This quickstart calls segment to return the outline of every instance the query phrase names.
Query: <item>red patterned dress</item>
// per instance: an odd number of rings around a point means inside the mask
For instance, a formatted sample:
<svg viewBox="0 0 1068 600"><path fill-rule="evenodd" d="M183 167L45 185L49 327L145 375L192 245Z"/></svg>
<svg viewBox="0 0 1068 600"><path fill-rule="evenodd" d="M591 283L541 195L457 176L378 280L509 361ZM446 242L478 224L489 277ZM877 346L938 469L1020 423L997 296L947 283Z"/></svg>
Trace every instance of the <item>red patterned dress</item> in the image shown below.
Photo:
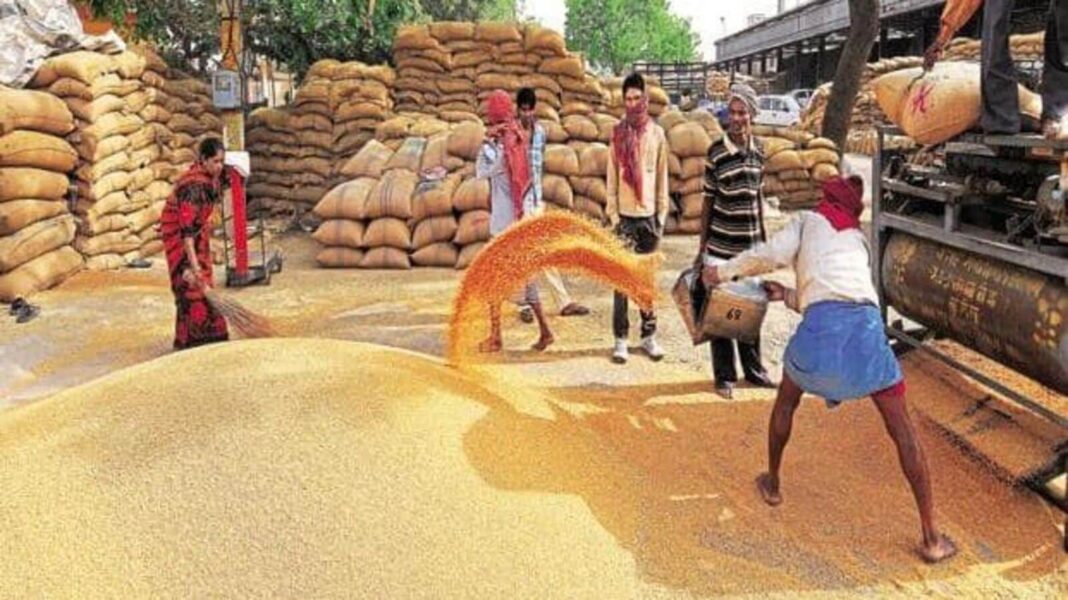
<svg viewBox="0 0 1068 600"><path fill-rule="evenodd" d="M218 186L199 164L195 164L182 176L165 205L160 222L160 229L168 265L172 290L175 296L177 313L174 344L174 349L183 349L229 339L226 321L206 300L202 292L184 281L182 275L189 265L184 242L185 238L193 238L196 257L202 274L206 281L212 282L212 263L210 249L211 216L219 194Z"/></svg>

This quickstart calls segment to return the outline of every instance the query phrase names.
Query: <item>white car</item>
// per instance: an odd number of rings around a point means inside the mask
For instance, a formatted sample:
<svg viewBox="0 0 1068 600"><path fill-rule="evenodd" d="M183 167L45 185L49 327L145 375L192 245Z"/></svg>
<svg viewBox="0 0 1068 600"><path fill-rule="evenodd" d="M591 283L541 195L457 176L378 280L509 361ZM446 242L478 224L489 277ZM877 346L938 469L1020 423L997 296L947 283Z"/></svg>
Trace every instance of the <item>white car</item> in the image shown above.
<svg viewBox="0 0 1068 600"><path fill-rule="evenodd" d="M786 95L765 95L758 98L759 113L754 121L756 124L776 126L789 126L797 124L800 120L801 108L793 97Z"/></svg>

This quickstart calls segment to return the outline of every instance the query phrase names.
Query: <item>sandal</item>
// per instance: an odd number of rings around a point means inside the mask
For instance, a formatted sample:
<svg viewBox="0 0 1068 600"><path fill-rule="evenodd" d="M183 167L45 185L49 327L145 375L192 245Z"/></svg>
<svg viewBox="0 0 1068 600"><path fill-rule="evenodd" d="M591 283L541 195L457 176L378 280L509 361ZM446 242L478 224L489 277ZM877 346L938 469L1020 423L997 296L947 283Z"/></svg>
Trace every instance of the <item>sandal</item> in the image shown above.
<svg viewBox="0 0 1068 600"><path fill-rule="evenodd" d="M40 311L38 307L30 304L24 304L17 314L16 323L21 324L31 321L38 316Z"/></svg>

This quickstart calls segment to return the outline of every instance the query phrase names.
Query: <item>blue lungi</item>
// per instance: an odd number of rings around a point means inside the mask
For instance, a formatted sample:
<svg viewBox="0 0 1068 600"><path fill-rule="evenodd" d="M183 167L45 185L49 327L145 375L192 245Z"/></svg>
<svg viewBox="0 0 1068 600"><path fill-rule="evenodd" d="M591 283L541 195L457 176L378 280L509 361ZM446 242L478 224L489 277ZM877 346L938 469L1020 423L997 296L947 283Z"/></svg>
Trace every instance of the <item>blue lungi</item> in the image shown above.
<svg viewBox="0 0 1068 600"><path fill-rule="evenodd" d="M784 371L804 392L823 397L832 408L845 400L862 398L895 385L903 379L899 363L891 349L878 308L874 305L835 301L825 301L808 306L800 325L788 344L784 358Z"/></svg>

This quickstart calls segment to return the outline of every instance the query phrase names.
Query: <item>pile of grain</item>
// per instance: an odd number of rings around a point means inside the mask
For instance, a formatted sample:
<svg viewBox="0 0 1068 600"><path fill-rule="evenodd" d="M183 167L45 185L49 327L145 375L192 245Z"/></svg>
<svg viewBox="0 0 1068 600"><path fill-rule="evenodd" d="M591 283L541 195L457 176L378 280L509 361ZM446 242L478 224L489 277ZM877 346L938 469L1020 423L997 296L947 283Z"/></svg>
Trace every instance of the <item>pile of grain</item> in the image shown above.
<svg viewBox="0 0 1068 600"><path fill-rule="evenodd" d="M717 100L726 100L729 95L731 84L735 82L746 84L753 88L757 94L764 94L768 93L768 85L765 80L747 75L737 72L733 73L720 71L713 71L708 76L706 80L706 91L710 98Z"/></svg>
<svg viewBox="0 0 1068 600"><path fill-rule="evenodd" d="M63 137L75 128L73 115L63 102L46 93L8 89L0 86L0 301L6 302L53 286L83 267L83 257L70 246L74 240L76 225L65 200L70 185L68 174L74 170L78 157L73 147Z"/></svg>
<svg viewBox="0 0 1068 600"><path fill-rule="evenodd" d="M825 138L818 138L806 132L791 128L756 126L753 131L764 147L765 163L764 191L766 196L778 198L780 208L788 210L810 209L820 201L823 182L840 174L839 166L841 158L840 152L832 141Z"/></svg>

